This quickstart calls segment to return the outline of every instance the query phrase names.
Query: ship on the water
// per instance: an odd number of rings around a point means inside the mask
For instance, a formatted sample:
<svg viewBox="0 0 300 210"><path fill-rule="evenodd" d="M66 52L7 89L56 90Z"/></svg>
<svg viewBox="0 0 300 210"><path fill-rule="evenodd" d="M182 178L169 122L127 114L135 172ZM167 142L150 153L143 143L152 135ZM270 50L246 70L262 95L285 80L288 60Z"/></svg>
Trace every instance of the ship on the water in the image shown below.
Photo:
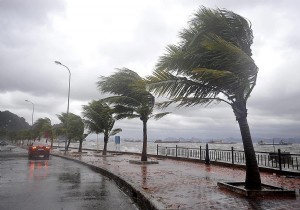
<svg viewBox="0 0 300 210"><path fill-rule="evenodd" d="M285 141L286 140L281 140L277 143L274 142L274 139L272 143L270 143L266 142L262 140L257 143L260 145L289 145L293 144Z"/></svg>
<svg viewBox="0 0 300 210"><path fill-rule="evenodd" d="M212 144L235 144L238 142L229 142L221 140L210 140L212 141L208 141L207 143Z"/></svg>

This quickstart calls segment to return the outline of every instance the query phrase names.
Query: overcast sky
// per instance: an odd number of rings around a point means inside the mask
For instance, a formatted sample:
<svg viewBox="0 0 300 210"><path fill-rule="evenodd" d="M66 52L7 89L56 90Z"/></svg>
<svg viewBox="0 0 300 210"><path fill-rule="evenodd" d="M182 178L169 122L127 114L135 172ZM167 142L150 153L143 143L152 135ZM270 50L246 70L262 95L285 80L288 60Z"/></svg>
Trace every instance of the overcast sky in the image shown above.
<svg viewBox="0 0 300 210"><path fill-rule="evenodd" d="M199 7L204 6L212 8L225 8L241 15L251 21L254 35L253 57L259 69L257 84L248 102L248 120L253 137L271 138L276 137L300 137L300 15L299 10L300 4L299 0L254 0L250 1L230 0L223 1L211 0L113 0L107 1L88 0L0 0L0 111L8 110L26 119L31 125L32 104L24 101L27 99L35 104L34 120L46 117L50 118L53 124L60 123L56 115L67 111L68 69L53 62L57 60L69 67L72 75L71 80L70 112L81 115L83 105L94 99L98 99L104 97L98 92L96 84L100 75L109 76L118 68L126 67L135 71L141 76L150 75L159 57L166 52L165 49L168 44L177 44L178 34L187 24ZM222 103L214 106L177 109L168 108L173 113L158 121L148 120L148 139L162 139L170 136L188 138L195 137L204 139L233 137L240 138L240 132L231 107ZM120 137L142 139L142 124L140 120L119 120L115 126L123 129Z"/></svg>

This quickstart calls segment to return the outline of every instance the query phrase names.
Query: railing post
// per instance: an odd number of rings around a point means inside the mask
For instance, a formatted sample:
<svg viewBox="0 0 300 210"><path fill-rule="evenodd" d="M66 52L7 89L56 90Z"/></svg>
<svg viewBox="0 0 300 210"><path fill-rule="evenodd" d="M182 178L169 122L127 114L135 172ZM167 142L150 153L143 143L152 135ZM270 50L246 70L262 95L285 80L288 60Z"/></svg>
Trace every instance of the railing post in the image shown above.
<svg viewBox="0 0 300 210"><path fill-rule="evenodd" d="M177 144L176 146L176 154L175 152L177 158Z"/></svg>
<svg viewBox="0 0 300 210"><path fill-rule="evenodd" d="M232 161L232 165L234 165L234 149L235 148L231 147Z"/></svg>
<svg viewBox="0 0 300 210"><path fill-rule="evenodd" d="M158 143L157 145L157 156L158 154Z"/></svg>
<svg viewBox="0 0 300 210"><path fill-rule="evenodd" d="M202 150L201 149L201 145L200 147L200 151L199 149L200 153L199 156L201 161L202 158L202 153L201 155Z"/></svg>
<svg viewBox="0 0 300 210"><path fill-rule="evenodd" d="M278 149L278 160L279 166L279 170L282 171L281 160L281 151L282 150Z"/></svg>
<svg viewBox="0 0 300 210"><path fill-rule="evenodd" d="M208 144L206 144L206 151L205 164L209 165L210 164L209 153Z"/></svg>

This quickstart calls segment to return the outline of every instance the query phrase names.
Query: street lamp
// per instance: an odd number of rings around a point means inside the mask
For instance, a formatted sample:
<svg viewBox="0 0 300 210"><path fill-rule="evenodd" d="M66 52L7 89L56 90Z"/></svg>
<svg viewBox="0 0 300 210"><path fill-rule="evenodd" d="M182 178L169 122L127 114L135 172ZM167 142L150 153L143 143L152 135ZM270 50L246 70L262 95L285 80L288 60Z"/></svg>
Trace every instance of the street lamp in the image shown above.
<svg viewBox="0 0 300 210"><path fill-rule="evenodd" d="M24 100L27 102L31 103L32 105L32 125L31 129L33 129L33 124L34 110L34 103L28 100Z"/></svg>
<svg viewBox="0 0 300 210"><path fill-rule="evenodd" d="M67 127L67 137L68 139L68 126L69 122L68 124L69 118L69 107L70 91L70 87L71 73L68 67L60 62L59 61L55 61L56 64L63 66L68 70L69 74L69 80L68 93L68 97L67 112L67 122L66 120ZM67 139L65 141L65 153L66 155L67 145Z"/></svg>
<svg viewBox="0 0 300 210"><path fill-rule="evenodd" d="M32 125L33 127L33 123L34 111L34 103L28 100L24 100L27 102L31 103L33 107L32 108Z"/></svg>

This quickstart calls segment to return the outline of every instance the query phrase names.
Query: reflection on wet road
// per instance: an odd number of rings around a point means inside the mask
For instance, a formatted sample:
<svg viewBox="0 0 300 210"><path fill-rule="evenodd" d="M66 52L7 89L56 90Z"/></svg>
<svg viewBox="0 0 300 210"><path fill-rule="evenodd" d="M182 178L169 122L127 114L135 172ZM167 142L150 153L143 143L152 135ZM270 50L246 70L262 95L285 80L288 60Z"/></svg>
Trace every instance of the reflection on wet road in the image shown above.
<svg viewBox="0 0 300 210"><path fill-rule="evenodd" d="M0 209L21 210L44 209L55 209L59 210L66 209L74 210L78 209L82 210L87 209L137 209L130 199L112 182L107 178L100 175L91 170L87 167L73 162L55 157L50 157L50 160L28 160L26 156L20 157L6 157L0 156Z"/></svg>

